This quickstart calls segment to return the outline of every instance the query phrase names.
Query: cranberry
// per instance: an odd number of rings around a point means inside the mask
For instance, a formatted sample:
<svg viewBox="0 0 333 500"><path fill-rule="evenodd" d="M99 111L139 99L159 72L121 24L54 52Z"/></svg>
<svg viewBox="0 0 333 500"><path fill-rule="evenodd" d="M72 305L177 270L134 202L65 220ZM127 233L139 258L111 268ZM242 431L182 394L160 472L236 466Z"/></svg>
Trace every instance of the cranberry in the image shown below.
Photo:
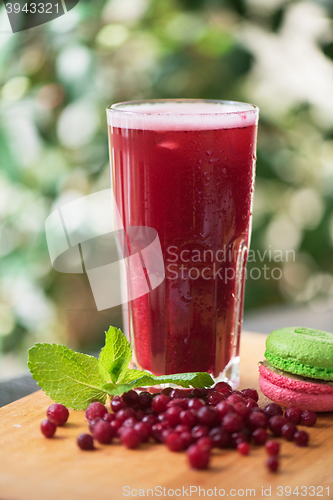
<svg viewBox="0 0 333 500"><path fill-rule="evenodd" d="M191 395L195 397L196 398L205 398L208 394L208 390L203 388L195 388L191 391Z"/></svg>
<svg viewBox="0 0 333 500"><path fill-rule="evenodd" d="M269 427L272 432L275 436L281 436L282 432L282 427L288 422L286 418L282 416L277 415L272 417L269 420Z"/></svg>
<svg viewBox="0 0 333 500"><path fill-rule="evenodd" d="M270 440L266 442L265 447L266 450L269 455L273 456L277 456L279 453L280 449L280 445L277 441L271 440Z"/></svg>
<svg viewBox="0 0 333 500"><path fill-rule="evenodd" d="M58 403L55 403L50 406L47 410L46 415L48 420L58 426L64 425L67 421L69 416L69 412L67 408L63 405Z"/></svg>
<svg viewBox="0 0 333 500"><path fill-rule="evenodd" d="M45 437L50 438L55 434L57 426L52 422L47 419L44 419L41 423L40 428L42 433Z"/></svg>
<svg viewBox="0 0 333 500"><path fill-rule="evenodd" d="M85 416L87 421L89 422L94 419L100 417L98 418L103 418L104 414L108 413L107 408L102 404L98 402L92 402L88 407L85 412Z"/></svg>
<svg viewBox="0 0 333 500"><path fill-rule="evenodd" d="M174 431L179 434L183 433L184 432L190 432L191 430L191 428L187 425L183 424L179 424L175 427Z"/></svg>
<svg viewBox="0 0 333 500"><path fill-rule="evenodd" d="M232 433L240 431L243 426L243 419L238 415L234 413L229 413L223 417L222 421L222 425L224 429L228 432Z"/></svg>
<svg viewBox="0 0 333 500"><path fill-rule="evenodd" d="M310 410L306 410L302 412L301 417L301 425L309 426L313 426L316 422L317 420L317 416L315 412Z"/></svg>
<svg viewBox="0 0 333 500"><path fill-rule="evenodd" d="M126 419L122 424L123 427L134 427L137 422L138 424L138 422L135 417L130 417Z"/></svg>
<svg viewBox="0 0 333 500"><path fill-rule="evenodd" d="M207 436L199 439L196 444L199 446L209 450L210 451L213 447L213 442L211 438Z"/></svg>
<svg viewBox="0 0 333 500"><path fill-rule="evenodd" d="M163 431L166 430L170 430L170 427L167 421L159 423L153 425L152 427L151 434L154 439L158 442L162 442L163 441L162 436Z"/></svg>
<svg viewBox="0 0 333 500"><path fill-rule="evenodd" d="M167 387L163 389L162 390L160 394L163 394L169 396L173 389L171 388L173 387Z"/></svg>
<svg viewBox="0 0 333 500"><path fill-rule="evenodd" d="M133 390L123 393L122 398L122 399L127 405L131 407L139 403L139 396L137 392Z"/></svg>
<svg viewBox="0 0 333 500"><path fill-rule="evenodd" d="M153 398L152 399L152 395L148 392L144 391L139 394L139 405L140 409L145 410L151 407Z"/></svg>
<svg viewBox="0 0 333 500"><path fill-rule="evenodd" d="M170 450L176 452L181 451L183 448L183 441L180 435L174 432L170 432L172 433L169 433L165 441L165 443Z"/></svg>
<svg viewBox="0 0 333 500"><path fill-rule="evenodd" d="M195 440L191 433L192 432L182 432L180 435L181 438L183 443L183 448L186 449L192 444L196 441Z"/></svg>
<svg viewBox="0 0 333 500"><path fill-rule="evenodd" d="M153 410L157 413L161 413L165 412L167 408L167 404L170 400L170 397L164 394L160 394L160 395L155 396L152 401L152 406Z"/></svg>
<svg viewBox="0 0 333 500"><path fill-rule="evenodd" d="M208 425L206 426L213 427L218 421L218 419L216 411L213 407L205 406L204 406L197 411L197 418L199 423L203 425Z"/></svg>
<svg viewBox="0 0 333 500"><path fill-rule="evenodd" d="M237 450L243 455L248 455L250 450L250 447L248 443L244 441L237 444Z"/></svg>
<svg viewBox="0 0 333 500"><path fill-rule="evenodd" d="M215 406L220 402L224 400L225 400L225 396L222 394L216 391L212 391L207 397L206 400L207 404L214 406Z"/></svg>
<svg viewBox="0 0 333 500"><path fill-rule="evenodd" d="M100 419L96 424L93 429L93 436L98 442L102 444L106 444L110 443L112 439L115 435L115 430L111 425L113 422L110 424L104 420Z"/></svg>
<svg viewBox="0 0 333 500"><path fill-rule="evenodd" d="M244 398L250 398L254 400L256 402L258 402L259 398L259 397L258 393L256 389L249 388L247 389L243 389L241 392Z"/></svg>
<svg viewBox="0 0 333 500"><path fill-rule="evenodd" d="M180 415L182 411L180 407L176 406L169 408L165 411L166 419L169 423L171 427L173 427L180 423Z"/></svg>
<svg viewBox="0 0 333 500"><path fill-rule="evenodd" d="M232 390L231 386L225 382L219 382L214 386L214 390L217 391L226 396L230 394L231 394Z"/></svg>
<svg viewBox="0 0 333 500"><path fill-rule="evenodd" d="M226 448L230 443L230 435L227 431L220 427L215 427L209 432L209 436L212 440L214 448L215 447L222 448Z"/></svg>
<svg viewBox="0 0 333 500"><path fill-rule="evenodd" d="M114 396L112 400L111 401L111 407L113 412L116 413L128 407L125 401L119 396Z"/></svg>
<svg viewBox="0 0 333 500"><path fill-rule="evenodd" d="M192 436L197 440L208 435L209 431L209 429L207 426L203 425L198 425L194 427L193 427L191 431Z"/></svg>
<svg viewBox="0 0 333 500"><path fill-rule="evenodd" d="M93 432L93 430L98 421L103 420L105 420L98 417L96 418L95 418L89 422L89 430L92 434Z"/></svg>
<svg viewBox="0 0 333 500"><path fill-rule="evenodd" d="M249 437L244 433L242 431L240 432L236 432L231 435L231 444L235 447L237 447L238 444L242 442L247 442L249 441Z"/></svg>
<svg viewBox="0 0 333 500"><path fill-rule="evenodd" d="M180 414L180 423L188 426L191 428L195 425L196 425L197 420L197 416L195 411L193 410L187 409L189 410L183 410Z"/></svg>
<svg viewBox="0 0 333 500"><path fill-rule="evenodd" d="M297 431L294 435L294 439L297 446L303 447L307 446L309 439L309 438L308 434L304 431Z"/></svg>
<svg viewBox="0 0 333 500"><path fill-rule="evenodd" d="M234 404L239 403L243 403L244 399L243 397L237 394L231 394L231 395L227 397L227 401L230 403Z"/></svg>
<svg viewBox="0 0 333 500"><path fill-rule="evenodd" d="M281 434L286 440L291 441L293 440L294 436L297 431L297 427L291 422L288 422L282 426L281 430Z"/></svg>
<svg viewBox="0 0 333 500"><path fill-rule="evenodd" d="M220 420L222 420L224 416L228 414L229 413L234 413L235 411L234 407L233 406L230 402L226 401L223 401L219 403L215 408L216 411Z"/></svg>
<svg viewBox="0 0 333 500"><path fill-rule="evenodd" d="M120 428L121 428L122 424L122 422L118 420L114 420L109 424L112 429L113 429L114 435L117 435Z"/></svg>
<svg viewBox="0 0 333 500"><path fill-rule="evenodd" d="M247 423L250 429L253 430L260 428L266 429L268 425L268 420L265 414L261 412L257 411L252 411L249 416L247 420Z"/></svg>
<svg viewBox="0 0 333 500"><path fill-rule="evenodd" d="M151 427L152 426L157 423L157 418L153 415L145 415L147 416L143 417L142 422L148 423Z"/></svg>
<svg viewBox="0 0 333 500"><path fill-rule="evenodd" d="M276 472L279 466L279 464L278 460L275 456L271 456L266 462L267 468L272 472Z"/></svg>
<svg viewBox="0 0 333 500"><path fill-rule="evenodd" d="M104 420L110 423L116 419L116 415L113 413L106 413L105 415L104 413L103 420Z"/></svg>
<svg viewBox="0 0 333 500"><path fill-rule="evenodd" d="M265 405L264 411L265 415L269 418L276 415L283 415L283 411L281 407L277 404L275 403L271 403L266 406Z"/></svg>
<svg viewBox="0 0 333 500"><path fill-rule="evenodd" d="M247 407L251 409L258 407L258 405L256 401L251 398L244 398L244 402Z"/></svg>
<svg viewBox="0 0 333 500"><path fill-rule="evenodd" d="M192 468L199 469L205 469L208 467L210 458L210 452L207 448L201 447L196 444L193 444L188 448L187 453L188 459L190 464Z"/></svg>
<svg viewBox="0 0 333 500"><path fill-rule="evenodd" d="M251 409L246 406L245 404L240 402L241 403L238 403L234 404L234 408L235 412L239 415L244 419L250 415Z"/></svg>
<svg viewBox="0 0 333 500"><path fill-rule="evenodd" d="M177 406L184 410L188 408L188 401L184 398L173 398L175 399L171 399L167 404L167 408L175 406Z"/></svg>
<svg viewBox="0 0 333 500"><path fill-rule="evenodd" d="M170 393L170 398L172 399L181 398L179 399L188 398L188 393L183 390L179 389L173 389Z"/></svg>
<svg viewBox="0 0 333 500"><path fill-rule="evenodd" d="M118 411L116 414L116 420L121 422L122 425L123 423L123 422L129 418L134 417L135 417L135 411L131 408L127 407Z"/></svg>
<svg viewBox="0 0 333 500"><path fill-rule="evenodd" d="M296 425L300 424L301 422L301 416L303 412L303 410L297 407L293 406L293 407L286 408L285 413L285 417L291 422Z"/></svg>
<svg viewBox="0 0 333 500"><path fill-rule="evenodd" d="M121 433L120 437L121 443L125 446L130 449L134 449L138 447L141 441L141 438L139 434L133 427L128 427L130 428L125 428Z"/></svg>
<svg viewBox="0 0 333 500"><path fill-rule="evenodd" d="M142 422L137 422L134 426L135 431L137 432L140 437L142 442L146 442L149 438L151 434L151 430L152 426L151 426L146 422L140 421Z"/></svg>
<svg viewBox="0 0 333 500"><path fill-rule="evenodd" d="M82 433L84 434L80 434L77 438L77 444L81 450L90 450L94 449L94 442L93 437L89 434Z"/></svg>
<svg viewBox="0 0 333 500"><path fill-rule="evenodd" d="M252 433L253 440L255 444L259 445L263 445L267 441L268 435L267 431L265 429L261 428L256 428Z"/></svg>
<svg viewBox="0 0 333 500"><path fill-rule="evenodd" d="M198 410L202 407L205 406L205 402L201 399L197 398L193 398L188 401L188 409Z"/></svg>

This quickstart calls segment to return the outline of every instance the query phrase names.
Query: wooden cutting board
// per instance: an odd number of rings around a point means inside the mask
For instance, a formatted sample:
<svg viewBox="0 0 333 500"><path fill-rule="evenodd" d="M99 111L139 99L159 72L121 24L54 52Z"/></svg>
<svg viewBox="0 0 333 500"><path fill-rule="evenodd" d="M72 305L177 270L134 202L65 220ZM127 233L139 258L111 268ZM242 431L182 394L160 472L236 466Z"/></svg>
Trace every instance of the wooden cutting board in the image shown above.
<svg viewBox="0 0 333 500"><path fill-rule="evenodd" d="M40 391L0 409L0 500L115 500L127 498L175 497L200 499L204 497L265 498L333 498L333 414L321 414L315 427L307 429L310 435L310 447L298 448L293 444L281 440L282 448L279 473L275 474L268 472L265 467L266 455L263 447L252 447L250 456L241 456L236 450L214 450L210 469L206 471L195 471L188 466L185 453L171 453L164 445L147 444L136 450L128 450L118 444L105 446L99 445L95 451L85 452L78 449L75 441L77 435L87 429L83 412L72 411L67 425L57 430L56 437L48 440L41 435L39 425L51 400ZM263 358L265 335L243 332L241 350L241 387L258 387L257 362ZM267 404L268 400L262 397L261 404Z"/></svg>

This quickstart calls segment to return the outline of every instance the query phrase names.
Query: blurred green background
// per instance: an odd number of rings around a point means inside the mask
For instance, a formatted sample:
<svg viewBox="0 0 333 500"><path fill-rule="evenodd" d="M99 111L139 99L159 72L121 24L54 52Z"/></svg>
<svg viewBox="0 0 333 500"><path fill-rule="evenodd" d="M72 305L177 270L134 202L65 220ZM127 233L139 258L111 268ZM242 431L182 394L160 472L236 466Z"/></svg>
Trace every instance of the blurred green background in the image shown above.
<svg viewBox="0 0 333 500"><path fill-rule="evenodd" d="M333 31L332 27L333 5L331 1L235 0L82 0L70 13L42 26L12 35L4 7L0 9L0 252L0 378L19 371L25 362L27 349L36 341L61 342L82 350L91 350L101 345L104 329L111 323L121 326L120 308L97 312L86 276L60 274L51 268L43 223L51 212L68 201L110 187L105 107L115 102L134 99L186 97L239 100L256 104L260 107L257 172L251 249L256 253L256 262L249 262L248 273L254 267L280 268L282 279L267 279L255 273L247 280L245 311L275 304L319 304L323 310L333 308ZM293 250L296 258L270 263L269 252ZM263 261L258 263L258 250Z"/></svg>

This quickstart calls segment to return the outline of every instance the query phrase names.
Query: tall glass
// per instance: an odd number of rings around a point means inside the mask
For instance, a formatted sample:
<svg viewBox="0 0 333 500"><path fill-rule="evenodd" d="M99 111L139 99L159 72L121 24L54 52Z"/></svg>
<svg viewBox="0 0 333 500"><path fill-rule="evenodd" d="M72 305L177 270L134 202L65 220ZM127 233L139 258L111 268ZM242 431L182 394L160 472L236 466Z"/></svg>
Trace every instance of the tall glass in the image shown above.
<svg viewBox="0 0 333 500"><path fill-rule="evenodd" d="M242 320L246 262L250 237L255 169L258 108L249 104L225 101L179 99L173 100L131 101L112 105L107 111L109 130L112 181L114 193L130 255L135 246L130 244L129 232L138 227L154 229L159 238L164 262L165 278L159 285L129 302L125 319L134 351L134 362L136 366L159 375L183 372L207 371L217 380L228 380L235 388L239 379L239 345ZM128 267L128 275L135 275L135 269ZM149 270L144 269L149 281ZM128 287L133 286L129 278Z"/></svg>

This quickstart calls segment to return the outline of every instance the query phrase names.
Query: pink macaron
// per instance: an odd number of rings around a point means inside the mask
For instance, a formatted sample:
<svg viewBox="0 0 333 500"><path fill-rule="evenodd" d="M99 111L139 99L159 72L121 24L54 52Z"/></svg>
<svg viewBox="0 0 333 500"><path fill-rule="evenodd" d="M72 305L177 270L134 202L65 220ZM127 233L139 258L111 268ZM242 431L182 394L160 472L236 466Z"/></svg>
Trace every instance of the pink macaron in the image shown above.
<svg viewBox="0 0 333 500"><path fill-rule="evenodd" d="M304 410L311 410L317 412L324 412L333 411L333 385L326 382L302 377L285 372L272 367L265 361L259 368L259 385L263 394L273 401L285 407L297 406Z"/></svg>

